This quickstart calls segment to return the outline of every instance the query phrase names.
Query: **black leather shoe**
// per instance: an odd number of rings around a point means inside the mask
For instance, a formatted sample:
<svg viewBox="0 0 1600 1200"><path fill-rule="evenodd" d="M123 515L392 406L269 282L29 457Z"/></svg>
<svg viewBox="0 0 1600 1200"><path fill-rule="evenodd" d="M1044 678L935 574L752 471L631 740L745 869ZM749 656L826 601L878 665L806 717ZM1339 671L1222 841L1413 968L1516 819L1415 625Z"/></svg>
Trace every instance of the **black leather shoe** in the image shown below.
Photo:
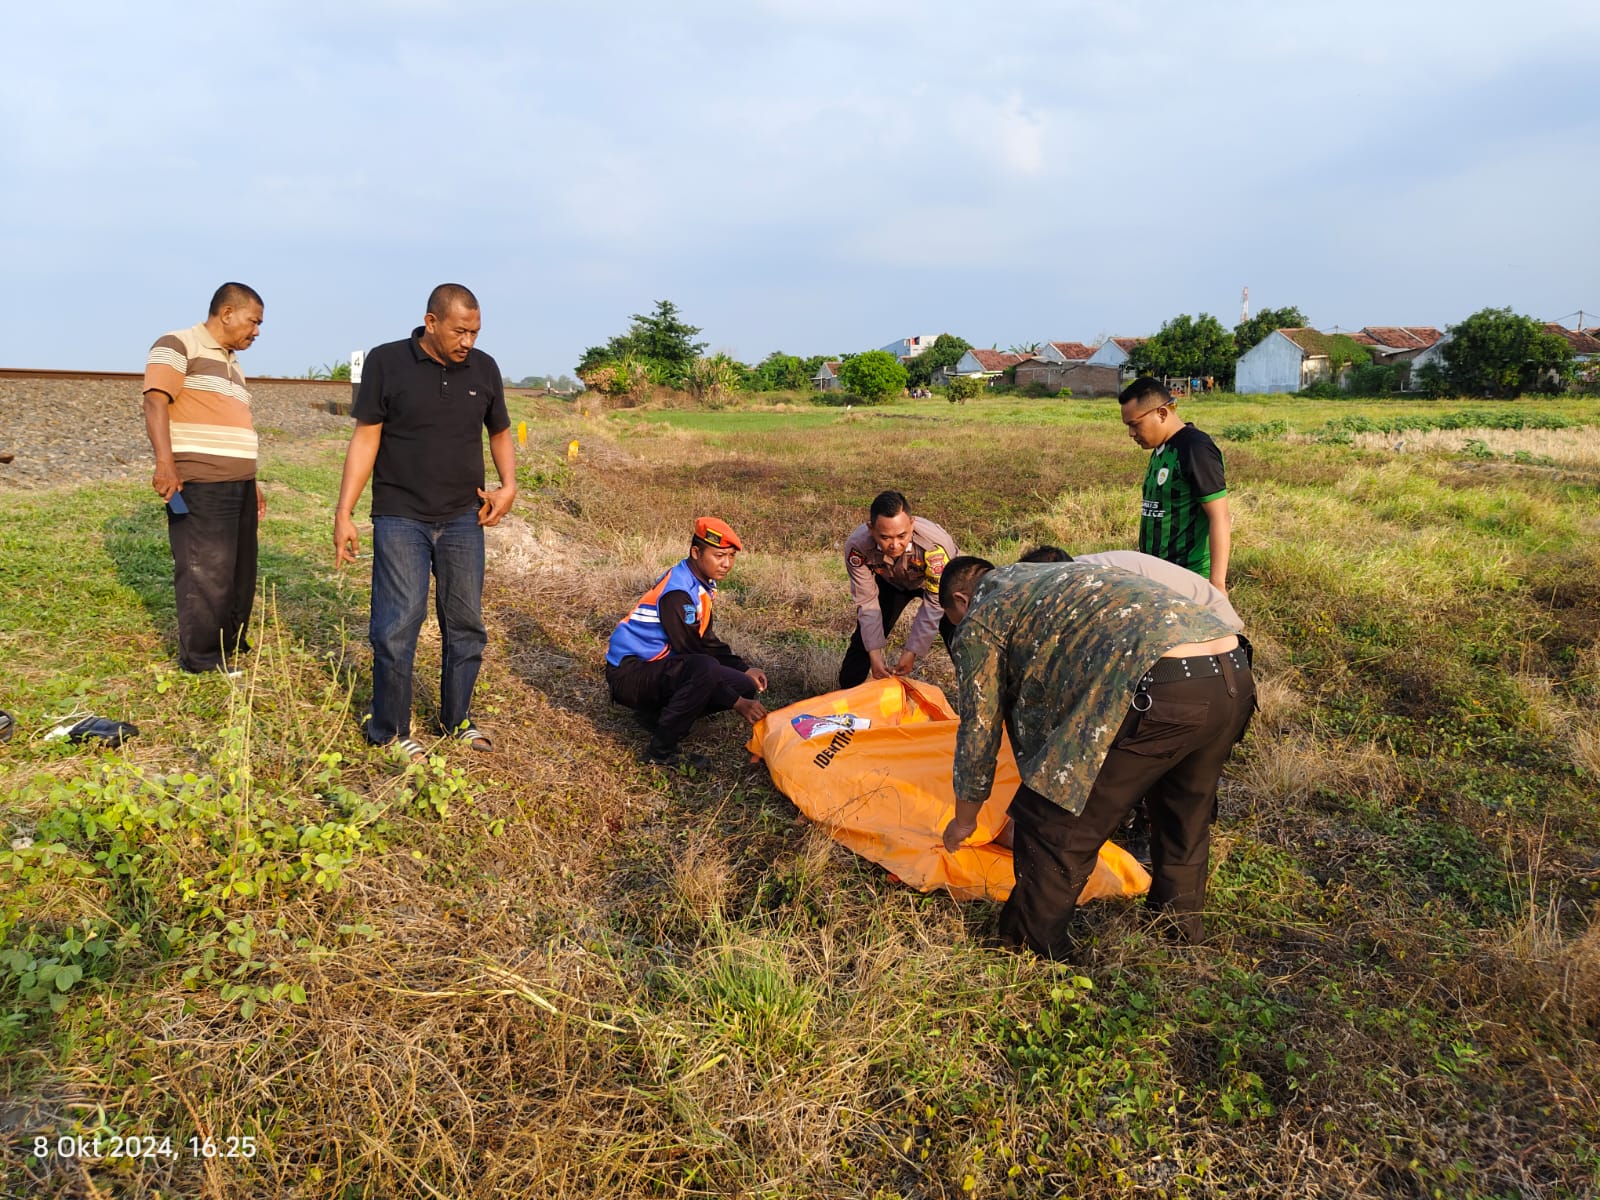
<svg viewBox="0 0 1600 1200"><path fill-rule="evenodd" d="M653 741L642 754L642 761L647 764L676 770L682 772L694 771L703 773L709 770L712 764L706 755L685 751L678 747L659 747Z"/></svg>

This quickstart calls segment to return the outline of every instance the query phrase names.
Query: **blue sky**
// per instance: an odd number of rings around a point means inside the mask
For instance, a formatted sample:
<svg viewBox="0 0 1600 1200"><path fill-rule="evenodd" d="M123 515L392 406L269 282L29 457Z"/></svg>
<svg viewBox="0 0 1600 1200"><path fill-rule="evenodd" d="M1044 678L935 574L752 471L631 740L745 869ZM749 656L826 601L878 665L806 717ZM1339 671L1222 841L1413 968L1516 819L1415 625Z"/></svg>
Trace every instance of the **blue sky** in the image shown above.
<svg viewBox="0 0 1600 1200"><path fill-rule="evenodd" d="M1552 319L1600 304L1600 3L1352 2L1105 0L977 5L965 0L749 0L676 4L377 0L215 5L90 2L8 12L0 164L0 252L13 305L0 327L0 365L135 370L158 333L198 321L217 282L240 278L264 293L267 323L244 363L250 374L295 374L410 331L434 282L466 282L483 302L483 346L511 376L562 371L661 297L673 299L712 345L753 363L774 349L804 354L870 349L907 334L952 331L979 345L1148 333L1174 313L1209 311L1233 324L1246 283L1254 307L1298 303L1315 325L1447 324L1489 304Z"/></svg>

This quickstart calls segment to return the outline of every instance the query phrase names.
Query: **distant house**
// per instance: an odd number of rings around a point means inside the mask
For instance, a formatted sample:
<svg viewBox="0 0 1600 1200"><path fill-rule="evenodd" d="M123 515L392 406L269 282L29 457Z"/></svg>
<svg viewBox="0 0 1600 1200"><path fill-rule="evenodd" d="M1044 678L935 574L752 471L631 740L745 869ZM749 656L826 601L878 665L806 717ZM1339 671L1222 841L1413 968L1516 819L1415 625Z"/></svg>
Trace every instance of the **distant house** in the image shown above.
<svg viewBox="0 0 1600 1200"><path fill-rule="evenodd" d="M1413 361L1424 351L1439 342L1444 335L1442 331L1434 327L1379 327L1369 326L1350 336L1369 351L1375 364L1383 365Z"/></svg>
<svg viewBox="0 0 1600 1200"><path fill-rule="evenodd" d="M1443 351L1452 339L1447 332L1431 345L1414 356L1403 368L1403 376L1398 385L1402 391L1420 391L1421 372L1430 364L1442 370L1445 366Z"/></svg>
<svg viewBox="0 0 1600 1200"><path fill-rule="evenodd" d="M1326 335L1310 328L1289 328L1274 331L1238 358L1235 370L1235 390L1242 394L1296 393L1313 384L1330 378L1332 373Z"/></svg>
<svg viewBox="0 0 1600 1200"><path fill-rule="evenodd" d="M1573 360L1582 376L1594 365L1600 365L1600 329L1591 328L1574 330L1553 322L1546 322L1541 326L1545 332L1562 337L1571 348ZM1431 363L1442 370L1445 366L1443 351L1452 339L1445 332L1435 342L1410 360L1406 367L1406 374L1401 383L1403 390L1418 390L1421 371Z"/></svg>
<svg viewBox="0 0 1600 1200"><path fill-rule="evenodd" d="M843 386L840 377L841 361L826 361L819 368L812 381L818 391L843 391Z"/></svg>
<svg viewBox="0 0 1600 1200"><path fill-rule="evenodd" d="M1120 368L1090 365L1097 348L1080 342L1048 342L1043 344L1037 353L1016 366L1013 376L1018 387L1039 386L1052 393L1068 390L1075 396L1115 395L1120 388L1121 378Z"/></svg>
<svg viewBox="0 0 1600 1200"><path fill-rule="evenodd" d="M1045 342L1033 356L1044 362L1062 365L1070 365L1088 361L1095 352L1095 348L1080 342Z"/></svg>
<svg viewBox="0 0 1600 1200"><path fill-rule="evenodd" d="M938 335L915 335L903 338L882 347L882 350L895 356L904 364L923 353L933 345Z"/></svg>
<svg viewBox="0 0 1600 1200"><path fill-rule="evenodd" d="M1543 325L1544 331L1561 337L1568 342L1574 361L1581 365L1600 361L1600 329L1593 328L1572 330L1558 323L1550 322Z"/></svg>
<svg viewBox="0 0 1600 1200"><path fill-rule="evenodd" d="M991 349L968 349L955 365L951 374L961 376L980 376L993 380L1024 361L1025 356Z"/></svg>
<svg viewBox="0 0 1600 1200"><path fill-rule="evenodd" d="M1026 387L1032 385L1040 385L1052 391L1058 391L1062 385L1058 381L1066 368L1064 363L1047 360L1036 354L1025 359L1015 366L1014 379L1017 387Z"/></svg>
<svg viewBox="0 0 1600 1200"><path fill-rule="evenodd" d="M1088 365L1114 368L1120 372L1131 370L1127 365L1131 352L1148 339L1132 337L1111 337L1102 342L1087 360Z"/></svg>

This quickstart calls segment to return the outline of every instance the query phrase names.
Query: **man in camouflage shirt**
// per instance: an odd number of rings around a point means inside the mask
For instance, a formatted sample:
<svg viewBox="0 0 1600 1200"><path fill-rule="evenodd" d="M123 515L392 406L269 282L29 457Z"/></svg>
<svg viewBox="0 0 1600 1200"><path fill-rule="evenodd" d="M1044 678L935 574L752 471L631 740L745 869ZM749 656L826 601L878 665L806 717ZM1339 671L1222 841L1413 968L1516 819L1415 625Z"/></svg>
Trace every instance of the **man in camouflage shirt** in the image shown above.
<svg viewBox="0 0 1600 1200"><path fill-rule="evenodd" d="M1000 938L1053 959L1071 952L1067 926L1102 845L1138 798L1149 796L1153 882L1147 903L1172 915L1175 931L1187 941L1202 938L1210 824L1220 772L1254 709L1255 686L1237 636L1221 618L1152 579L1093 563L1019 564L997 570L983 559L960 557L946 567L941 584L942 609L958 629L953 645L961 720L954 767L955 816L944 832L944 845L952 852L975 830L977 813L991 791L1002 731L1008 732L1023 783L1010 805L1016 884L1000 916Z"/></svg>

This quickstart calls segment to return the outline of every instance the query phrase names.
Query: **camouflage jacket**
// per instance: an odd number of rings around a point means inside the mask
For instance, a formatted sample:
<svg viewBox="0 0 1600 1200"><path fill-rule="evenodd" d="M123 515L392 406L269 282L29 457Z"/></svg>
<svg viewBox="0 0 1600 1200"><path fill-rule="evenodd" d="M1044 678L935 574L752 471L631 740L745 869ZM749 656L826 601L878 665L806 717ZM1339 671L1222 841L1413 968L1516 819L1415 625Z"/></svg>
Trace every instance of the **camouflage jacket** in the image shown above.
<svg viewBox="0 0 1600 1200"><path fill-rule="evenodd" d="M1060 564L1020 564L995 570L982 580L956 636L952 651L958 682L960 720L953 777L956 799L982 802L991 790L1002 730L1008 731L1023 783L1072 814L1081 812L1140 678L1167 650L1184 643L1209 641L1233 632L1223 620L1168 587L1123 570L1075 562Z"/></svg>

